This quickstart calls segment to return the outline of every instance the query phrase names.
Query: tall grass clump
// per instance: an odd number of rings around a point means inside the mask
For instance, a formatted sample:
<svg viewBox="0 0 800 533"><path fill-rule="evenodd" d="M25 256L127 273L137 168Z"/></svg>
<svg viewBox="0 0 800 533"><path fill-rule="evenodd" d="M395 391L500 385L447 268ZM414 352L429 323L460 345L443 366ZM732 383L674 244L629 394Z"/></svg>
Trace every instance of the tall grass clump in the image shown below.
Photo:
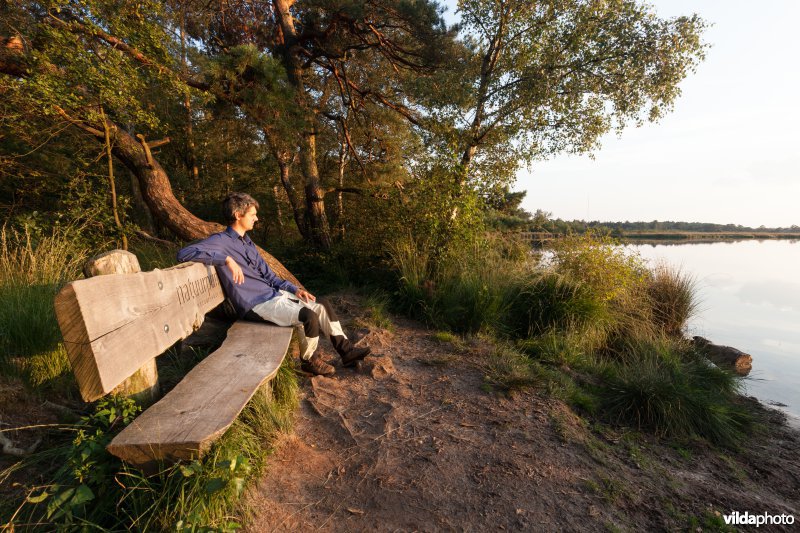
<svg viewBox="0 0 800 533"><path fill-rule="evenodd" d="M607 323L610 319L608 307L603 300L597 297L587 285L563 275L554 269L546 269L532 273L520 280L519 291L511 295L504 325L506 331L514 337L521 338L534 337L554 331L586 330L589 326L599 327Z"/></svg>
<svg viewBox="0 0 800 533"><path fill-rule="evenodd" d="M157 473L150 475L122 463L104 448L122 428L132 421L139 409L132 400L112 397L99 402L94 413L72 428L72 439L61 446L53 446L27 459L49 469L50 482L22 487L24 494L22 503L4 525L16 531L37 531L43 526L53 530L174 531L231 531L239 528L248 511L240 506L240 497L249 482L262 472L271 446L277 435L290 429L297 402L297 383L291 360L286 359L272 383L272 392L263 389L257 392L231 427L202 460L162 466Z"/></svg>
<svg viewBox="0 0 800 533"><path fill-rule="evenodd" d="M415 240L410 235L393 243L390 248L389 253L393 269L397 272L399 277L398 304L401 310L413 315L419 315L422 309L424 309L426 300L431 296L433 264L428 246Z"/></svg>
<svg viewBox="0 0 800 533"><path fill-rule="evenodd" d="M678 267L673 267L665 263L659 263L652 269L647 288L647 293L652 311L652 318L655 325L668 335L677 336L681 335L687 322L697 312L696 289L695 277L684 272Z"/></svg>
<svg viewBox="0 0 800 533"><path fill-rule="evenodd" d="M519 290L528 264L519 259L518 246L512 242L504 242L494 237L480 237L468 243L453 247L437 255L435 260L425 246L410 239L402 240L392 248L391 257L400 279L399 299L404 307L433 325L460 333L474 333L480 331L498 331L504 327L505 314L510 304L510 297Z"/></svg>
<svg viewBox="0 0 800 533"><path fill-rule="evenodd" d="M741 378L715 366L693 351L689 345L673 338L664 337L630 342L621 358L606 366L598 393L604 416L612 422L650 430L657 434L672 438L703 437L716 444L734 446L743 438L753 421L749 413L738 400L741 389Z"/></svg>
<svg viewBox="0 0 800 533"><path fill-rule="evenodd" d="M81 267L87 256L87 250L75 242L75 228L57 229L50 235L34 239L29 232L20 232L3 227L0 231L0 355L6 359L0 363L8 363L10 357L26 357L55 349L60 339L60 334L55 318L53 307L53 298L62 284L80 277Z"/></svg>

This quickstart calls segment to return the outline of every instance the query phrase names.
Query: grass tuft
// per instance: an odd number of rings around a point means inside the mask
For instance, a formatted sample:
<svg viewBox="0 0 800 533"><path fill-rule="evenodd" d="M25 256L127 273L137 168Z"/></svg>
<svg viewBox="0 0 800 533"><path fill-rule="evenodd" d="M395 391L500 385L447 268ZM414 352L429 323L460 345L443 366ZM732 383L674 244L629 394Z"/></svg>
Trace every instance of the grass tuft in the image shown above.
<svg viewBox="0 0 800 533"><path fill-rule="evenodd" d="M653 321L666 335L681 336L688 321L695 313L697 309L696 292L696 281L694 277L685 273L679 268L672 267L668 264L660 263L652 271L647 288L647 293L652 310Z"/></svg>
<svg viewBox="0 0 800 533"><path fill-rule="evenodd" d="M629 344L622 360L607 365L599 391L600 402L606 417L611 421L653 431L657 434L673 438L703 437L718 445L736 446L754 423L753 416L737 400L741 385L740 377L713 365L677 341L667 338L644 340Z"/></svg>
<svg viewBox="0 0 800 533"><path fill-rule="evenodd" d="M509 345L501 344L495 350L486 363L484 381L491 389L509 393L531 387L538 382L536 374L529 358Z"/></svg>
<svg viewBox="0 0 800 533"><path fill-rule="evenodd" d="M389 307L390 299L388 294L378 291L371 294L367 297L364 304L367 312L366 318L370 325L383 329L391 331L394 327L389 311Z"/></svg>

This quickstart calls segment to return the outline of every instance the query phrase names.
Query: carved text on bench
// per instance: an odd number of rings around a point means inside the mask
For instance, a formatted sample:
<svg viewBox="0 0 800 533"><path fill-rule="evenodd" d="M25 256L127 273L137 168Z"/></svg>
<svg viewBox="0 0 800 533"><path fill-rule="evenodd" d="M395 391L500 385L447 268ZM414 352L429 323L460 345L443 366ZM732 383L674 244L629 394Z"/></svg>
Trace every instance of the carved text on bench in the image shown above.
<svg viewBox="0 0 800 533"><path fill-rule="evenodd" d="M201 298L197 303L201 305L207 302L211 295L210 290L218 286L218 280L216 276L210 274L200 278L192 280L188 278L186 283L175 288L178 296L178 300L181 305L194 298Z"/></svg>

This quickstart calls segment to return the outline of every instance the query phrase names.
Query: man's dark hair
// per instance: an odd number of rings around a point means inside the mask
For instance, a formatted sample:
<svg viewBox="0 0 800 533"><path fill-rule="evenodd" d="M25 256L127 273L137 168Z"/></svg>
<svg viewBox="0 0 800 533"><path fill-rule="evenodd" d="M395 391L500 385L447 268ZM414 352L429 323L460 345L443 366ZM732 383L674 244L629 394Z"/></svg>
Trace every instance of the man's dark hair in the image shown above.
<svg viewBox="0 0 800 533"><path fill-rule="evenodd" d="M259 207L259 203L252 197L246 193L234 192L228 195L223 201L222 207L223 211L223 217L228 224L233 224L236 220L236 214L243 215L253 205L257 210Z"/></svg>

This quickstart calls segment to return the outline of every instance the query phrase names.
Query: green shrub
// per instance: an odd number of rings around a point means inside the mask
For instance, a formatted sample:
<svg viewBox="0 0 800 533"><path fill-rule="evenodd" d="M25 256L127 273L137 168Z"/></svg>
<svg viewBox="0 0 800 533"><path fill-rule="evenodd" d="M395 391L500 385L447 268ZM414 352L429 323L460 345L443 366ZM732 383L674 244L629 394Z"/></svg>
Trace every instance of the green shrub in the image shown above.
<svg viewBox="0 0 800 533"><path fill-rule="evenodd" d="M647 269L644 260L639 256L624 249L612 238L591 232L578 236L571 236L555 241L553 252L553 262L557 271L571 280L586 285L600 300L623 302L641 289L647 279Z"/></svg>
<svg viewBox="0 0 800 533"><path fill-rule="evenodd" d="M590 325L598 327L608 322L610 318L607 304L597 297L587 285L570 279L551 269L547 269L530 275L520 280L517 289L509 299L509 307L505 314L503 325L506 332L515 337L522 338L540 335L552 330L564 331L574 329L580 330Z"/></svg>
<svg viewBox="0 0 800 533"><path fill-rule="evenodd" d="M716 444L734 445L741 440L752 421L750 414L737 401L741 383L738 377L713 365L679 341L663 337L657 339L630 341L620 360L614 361L605 367L598 391L603 412L610 421L650 430L660 435L676 438L701 436Z"/></svg>

